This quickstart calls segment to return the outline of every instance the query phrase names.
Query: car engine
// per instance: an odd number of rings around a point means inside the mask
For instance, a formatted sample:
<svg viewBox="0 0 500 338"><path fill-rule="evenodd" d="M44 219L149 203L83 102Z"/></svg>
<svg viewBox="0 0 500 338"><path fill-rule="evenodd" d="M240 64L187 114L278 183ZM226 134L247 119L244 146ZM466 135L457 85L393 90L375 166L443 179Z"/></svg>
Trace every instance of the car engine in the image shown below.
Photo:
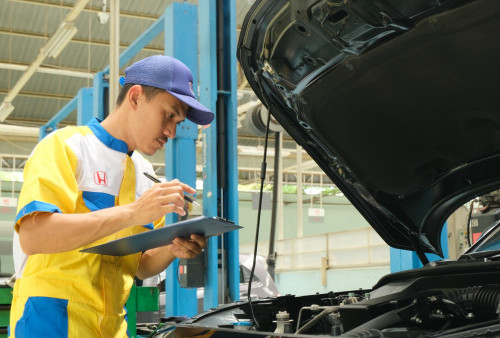
<svg viewBox="0 0 500 338"><path fill-rule="evenodd" d="M355 290L347 292L333 292L298 297L291 295L265 299L253 299L251 309L248 300L221 306L198 315L177 325L175 329L164 333L164 337L189 336L187 328L211 328L228 332L244 328L249 335L250 331L285 334L292 334L351 337L481 337L496 336L500 334L500 263L492 259L475 259L466 260L433 262L420 269L405 271L385 276L370 290ZM258 324L252 318L252 311Z"/></svg>

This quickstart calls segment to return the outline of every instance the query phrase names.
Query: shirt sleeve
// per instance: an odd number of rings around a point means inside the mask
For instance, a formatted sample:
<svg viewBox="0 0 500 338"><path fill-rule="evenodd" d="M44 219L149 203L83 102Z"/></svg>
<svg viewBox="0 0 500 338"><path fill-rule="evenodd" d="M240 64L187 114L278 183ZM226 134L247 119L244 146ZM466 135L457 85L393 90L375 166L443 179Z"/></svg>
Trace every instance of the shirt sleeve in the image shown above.
<svg viewBox="0 0 500 338"><path fill-rule="evenodd" d="M78 195L78 187L75 175L77 164L77 159L74 153L65 142L65 131L62 129L48 136L37 145L27 162L24 169L23 176L24 181L18 201L17 215L15 222L15 230L18 231L20 220L24 217L33 213L39 212L64 213L74 213Z"/></svg>

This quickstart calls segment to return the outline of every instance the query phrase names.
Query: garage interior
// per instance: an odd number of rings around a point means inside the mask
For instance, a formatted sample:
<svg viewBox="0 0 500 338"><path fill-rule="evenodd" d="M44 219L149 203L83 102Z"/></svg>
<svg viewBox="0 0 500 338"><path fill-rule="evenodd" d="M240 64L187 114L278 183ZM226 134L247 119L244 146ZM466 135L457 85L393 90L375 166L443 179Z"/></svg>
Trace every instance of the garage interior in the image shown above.
<svg viewBox="0 0 500 338"><path fill-rule="evenodd" d="M17 198L22 186L22 172L28 158L40 138L56 129L81 124L80 104L85 104L85 88L95 88L97 76L108 85L104 95L115 98L119 86L112 74L123 75L126 67L139 60L152 55L169 53L172 49L166 45L167 38L164 27L142 47L140 46L160 20L168 21L170 11L197 8L198 23L191 29L201 35L204 1L62 0L1 0L0 6L0 84L0 271L6 282L13 273L12 248L13 222L16 216ZM275 257L274 278L279 293L301 295L310 293L371 287L380 277L397 269L417 267L407 263L412 259L403 252L394 252L383 241L315 163L275 121L271 121L271 129L267 153L267 173L264 186L258 254L266 259ZM221 249L216 253L223 258L222 265L228 264L226 255L253 254L259 193L261 164L264 151L266 110L251 89L235 59L226 65L235 79L233 96L235 100L236 156L229 159L236 166L237 217L243 229L238 232L237 250ZM457 258L468 246L466 221L471 207L469 203L450 217L445 235L448 240L447 258ZM244 18L252 4L252 0L229 0L232 12L225 28L233 30L231 43L235 44ZM203 158L204 128L199 128L196 137L196 177L197 199L205 202L204 189L206 182ZM153 165L157 178L166 179L168 164L165 149L148 158ZM167 315L195 315L199 309L185 309L181 307L167 310ZM223 289L219 294L218 305L239 297ZM212 277L219 281L217 288L225 288L224 272ZM203 215L204 207L193 207L190 216ZM157 313L161 300L148 300ZM139 286L134 291L138 300L144 292ZM104 116L112 106L101 106ZM127 55L127 59L121 65L120 55ZM240 280L235 287L240 288L246 281ZM198 61L200 80L203 65ZM133 55L126 54L132 49L138 49ZM149 281L154 289L158 280ZM244 279L248 276L243 273L238 275ZM160 22L167 28L169 22ZM197 51L202 54L203 45ZM138 305L130 303L131 309Z"/></svg>

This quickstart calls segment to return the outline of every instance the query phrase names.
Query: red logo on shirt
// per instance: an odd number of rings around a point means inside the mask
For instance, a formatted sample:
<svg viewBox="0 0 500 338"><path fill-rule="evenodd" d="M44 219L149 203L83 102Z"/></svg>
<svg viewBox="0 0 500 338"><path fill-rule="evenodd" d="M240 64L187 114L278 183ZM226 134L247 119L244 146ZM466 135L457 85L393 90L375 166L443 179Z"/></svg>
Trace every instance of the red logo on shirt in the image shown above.
<svg viewBox="0 0 500 338"><path fill-rule="evenodd" d="M103 171L95 171L94 174L94 182L96 183L94 184L108 186L107 173Z"/></svg>

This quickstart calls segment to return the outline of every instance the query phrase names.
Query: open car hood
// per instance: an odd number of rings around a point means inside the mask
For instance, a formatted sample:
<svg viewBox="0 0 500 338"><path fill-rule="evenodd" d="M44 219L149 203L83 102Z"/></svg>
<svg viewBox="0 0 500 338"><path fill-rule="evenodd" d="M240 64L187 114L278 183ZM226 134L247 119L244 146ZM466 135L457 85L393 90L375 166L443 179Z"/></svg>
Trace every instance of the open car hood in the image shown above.
<svg viewBox="0 0 500 338"><path fill-rule="evenodd" d="M383 239L392 247L442 255L440 236L444 222L457 207L476 196L500 188L500 44L497 39L500 28L500 2L488 0L471 1L399 0L358 1L352 0L289 1L281 0L261 1L257 0L247 15L240 33L237 55L248 81L258 96L284 128L310 155L368 221Z"/></svg>

